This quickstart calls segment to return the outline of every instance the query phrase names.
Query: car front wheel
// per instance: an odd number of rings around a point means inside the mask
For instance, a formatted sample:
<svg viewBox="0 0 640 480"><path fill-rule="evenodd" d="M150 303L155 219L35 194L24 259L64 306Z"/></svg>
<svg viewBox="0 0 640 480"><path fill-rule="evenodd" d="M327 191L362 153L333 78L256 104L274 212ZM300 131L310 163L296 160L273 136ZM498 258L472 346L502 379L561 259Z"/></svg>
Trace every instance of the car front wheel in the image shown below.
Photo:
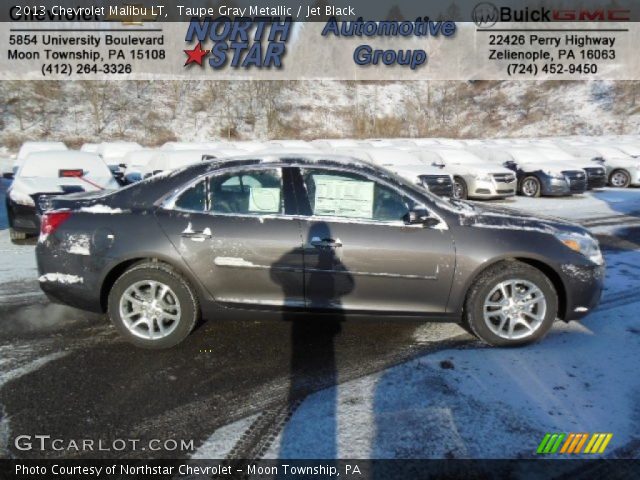
<svg viewBox="0 0 640 480"><path fill-rule="evenodd" d="M505 262L496 265L483 272L471 287L465 303L464 320L468 327L479 339L491 345L504 347L525 345L539 340L548 332L556 318L558 306L558 297L552 282L540 270L520 262Z"/></svg>
<svg viewBox="0 0 640 480"><path fill-rule="evenodd" d="M160 349L173 347L185 339L195 326L199 315L199 305L194 290L182 276L168 265L150 262L136 265L128 270L117 279L110 292L108 302L108 314L117 329L130 343L143 348Z"/></svg>
<svg viewBox="0 0 640 480"><path fill-rule="evenodd" d="M536 177L532 176L527 176L529 177L524 178L521 185L521 192L523 196L530 197L539 197L541 194L541 188L540 181Z"/></svg>
<svg viewBox="0 0 640 480"><path fill-rule="evenodd" d="M454 178L453 186L452 195L454 199L460 200L464 200L468 198L468 191L466 183L463 179L459 177Z"/></svg>
<svg viewBox="0 0 640 480"><path fill-rule="evenodd" d="M623 188L628 188L631 179L629 173L624 170L616 170L611 173L609 179L609 183L612 187Z"/></svg>

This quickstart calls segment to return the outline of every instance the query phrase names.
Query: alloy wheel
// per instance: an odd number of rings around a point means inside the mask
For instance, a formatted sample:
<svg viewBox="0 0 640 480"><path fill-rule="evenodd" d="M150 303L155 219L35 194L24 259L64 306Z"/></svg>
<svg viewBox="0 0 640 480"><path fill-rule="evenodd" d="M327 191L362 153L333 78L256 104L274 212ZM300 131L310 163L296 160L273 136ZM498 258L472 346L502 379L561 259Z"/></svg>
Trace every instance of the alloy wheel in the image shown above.
<svg viewBox="0 0 640 480"><path fill-rule="evenodd" d="M532 282L521 279L502 281L492 289L485 299L483 307L483 316L486 325L494 334L504 339L513 340L523 339L534 334L543 323L547 309L547 301L541 289Z"/></svg>
<svg viewBox="0 0 640 480"><path fill-rule="evenodd" d="M624 187L627 185L628 181L628 177L626 173L621 171L618 171L611 175L610 181L611 185L615 187Z"/></svg>
<svg viewBox="0 0 640 480"><path fill-rule="evenodd" d="M529 178L524 181L522 185L522 192L523 192L525 196L532 197L536 195L538 190L538 187L537 182L533 179Z"/></svg>
<svg viewBox="0 0 640 480"><path fill-rule="evenodd" d="M149 280L137 282L128 287L122 295L119 302L120 316L126 328L135 336L149 340L157 340L168 336L175 330L179 323L181 316L181 309L179 301L176 295L170 287L161 282Z"/></svg>

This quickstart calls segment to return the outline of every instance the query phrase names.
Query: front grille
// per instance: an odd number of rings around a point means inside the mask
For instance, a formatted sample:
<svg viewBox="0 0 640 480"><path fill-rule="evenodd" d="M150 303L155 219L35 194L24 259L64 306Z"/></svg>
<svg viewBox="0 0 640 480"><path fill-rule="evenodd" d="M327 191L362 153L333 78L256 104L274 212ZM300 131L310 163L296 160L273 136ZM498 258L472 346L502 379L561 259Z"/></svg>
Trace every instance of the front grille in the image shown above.
<svg viewBox="0 0 640 480"><path fill-rule="evenodd" d="M420 177L422 181L424 186L431 192L437 195L442 196L451 196L453 187L451 177L447 175L424 175Z"/></svg>
<svg viewBox="0 0 640 480"><path fill-rule="evenodd" d="M588 188L600 188L606 186L606 173L603 168L593 167L589 167L584 169L587 175L587 184Z"/></svg>
<svg viewBox="0 0 640 480"><path fill-rule="evenodd" d="M499 189L496 191L500 194L515 194L515 190L511 189Z"/></svg>
<svg viewBox="0 0 640 480"><path fill-rule="evenodd" d="M503 173L499 174L493 174L493 176L494 180L498 183L511 183L515 181L515 175L513 174L506 173Z"/></svg>
<svg viewBox="0 0 640 480"><path fill-rule="evenodd" d="M585 191L587 186L586 174L582 171L575 171L564 171L562 172L568 182L571 193L581 193Z"/></svg>

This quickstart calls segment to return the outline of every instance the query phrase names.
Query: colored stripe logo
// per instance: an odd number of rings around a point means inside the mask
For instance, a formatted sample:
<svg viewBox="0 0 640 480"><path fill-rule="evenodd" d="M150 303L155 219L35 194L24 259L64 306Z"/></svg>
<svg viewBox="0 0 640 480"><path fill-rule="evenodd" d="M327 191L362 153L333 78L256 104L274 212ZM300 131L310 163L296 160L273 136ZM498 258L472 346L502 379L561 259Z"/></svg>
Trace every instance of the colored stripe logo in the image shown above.
<svg viewBox="0 0 640 480"><path fill-rule="evenodd" d="M591 434L587 433L547 433L542 440L537 449L536 454L603 454L613 436L613 433L595 433Z"/></svg>

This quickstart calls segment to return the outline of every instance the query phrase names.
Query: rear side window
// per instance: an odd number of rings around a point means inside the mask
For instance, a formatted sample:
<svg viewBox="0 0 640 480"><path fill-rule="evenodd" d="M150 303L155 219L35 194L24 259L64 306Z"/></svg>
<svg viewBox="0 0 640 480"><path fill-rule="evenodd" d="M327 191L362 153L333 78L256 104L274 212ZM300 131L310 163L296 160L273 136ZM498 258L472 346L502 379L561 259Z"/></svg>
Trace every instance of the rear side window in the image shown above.
<svg viewBox="0 0 640 480"><path fill-rule="evenodd" d="M284 212L283 183L280 169L267 169L265 170L247 171L210 177L195 184L184 191L175 201L175 207L179 209L197 212L206 212L240 214L280 214Z"/></svg>
<svg viewBox="0 0 640 480"><path fill-rule="evenodd" d="M206 183L204 180L195 184L183 192L175 202L175 206L180 209L192 211L197 211L201 212L206 210Z"/></svg>
<svg viewBox="0 0 640 480"><path fill-rule="evenodd" d="M258 214L281 214L284 210L284 204L282 190L282 178L280 169L267 169L265 170L249 171L212 177L209 184L210 211L217 213Z"/></svg>

